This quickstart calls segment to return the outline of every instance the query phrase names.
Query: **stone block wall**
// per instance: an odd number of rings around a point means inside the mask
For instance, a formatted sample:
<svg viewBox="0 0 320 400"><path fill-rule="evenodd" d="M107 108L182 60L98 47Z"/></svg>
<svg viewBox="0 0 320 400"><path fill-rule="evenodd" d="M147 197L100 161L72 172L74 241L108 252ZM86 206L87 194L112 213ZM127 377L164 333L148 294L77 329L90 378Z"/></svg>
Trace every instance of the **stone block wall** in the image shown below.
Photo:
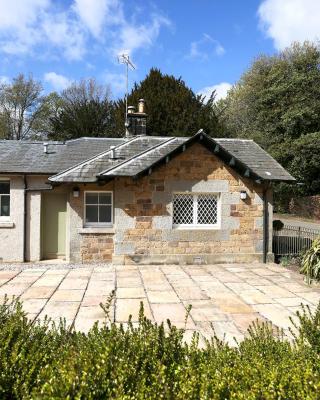
<svg viewBox="0 0 320 400"><path fill-rule="evenodd" d="M262 258L263 238L263 187L249 180L241 177L200 144L195 144L180 155L174 158L167 164L153 171L151 175L135 181L128 178L120 178L115 181L115 213L114 260L122 261L147 262L175 262L183 260L187 262L195 262L199 257L209 262L229 260L234 261L243 261ZM220 197L220 213L221 225L219 229L176 229L172 227L172 196L174 192L218 193ZM248 198L244 201L240 200L240 190L247 190ZM271 192L269 196L271 201Z"/></svg>
<svg viewBox="0 0 320 400"><path fill-rule="evenodd" d="M114 251L113 244L113 235L114 229L94 227L88 228L84 227L84 195L85 191L110 191L114 192L114 182L109 183L101 186L94 184L70 185L70 192L68 212L69 225L70 229L69 235L70 239L68 261L75 262L110 262ZM72 186L76 186L80 189L80 193L79 197L73 197L72 192Z"/></svg>
<svg viewBox="0 0 320 400"><path fill-rule="evenodd" d="M113 234L96 233L94 234L86 234L82 235L81 248L81 254L82 262L86 263L91 262L111 262L113 254Z"/></svg>
<svg viewBox="0 0 320 400"><path fill-rule="evenodd" d="M241 177L200 144L195 144L166 164L156 169L149 175L137 180L121 177L101 186L91 184L79 185L80 197L76 198L70 197L69 211L70 243L70 261L95 262L124 262L155 263L234 262L262 260L263 242L263 187L247 179ZM220 227L216 229L181 229L172 227L172 196L174 192L214 193L219 195ZM85 190L112 191L114 204L114 225L113 229L97 228L85 228L83 224L84 208L84 194ZM269 213L272 221L272 193L269 191ZM246 201L240 199L240 190L246 190L248 196Z"/></svg>

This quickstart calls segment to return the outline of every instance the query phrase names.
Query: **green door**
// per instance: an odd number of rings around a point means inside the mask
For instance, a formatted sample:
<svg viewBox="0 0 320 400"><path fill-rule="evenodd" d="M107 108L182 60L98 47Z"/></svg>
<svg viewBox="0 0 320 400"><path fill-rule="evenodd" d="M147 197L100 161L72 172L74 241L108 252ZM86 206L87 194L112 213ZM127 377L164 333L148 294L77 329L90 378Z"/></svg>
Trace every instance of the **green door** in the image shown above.
<svg viewBox="0 0 320 400"><path fill-rule="evenodd" d="M66 194L54 193L43 193L42 198L42 259L48 259L63 258L65 257L66 239L66 210L67 198Z"/></svg>

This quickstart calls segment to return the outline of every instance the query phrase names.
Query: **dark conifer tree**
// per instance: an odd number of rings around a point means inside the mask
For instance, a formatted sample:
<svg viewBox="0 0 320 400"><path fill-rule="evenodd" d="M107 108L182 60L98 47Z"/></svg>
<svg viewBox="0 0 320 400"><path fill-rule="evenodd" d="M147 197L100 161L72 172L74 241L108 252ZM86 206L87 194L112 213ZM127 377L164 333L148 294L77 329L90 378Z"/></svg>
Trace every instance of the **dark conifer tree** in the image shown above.
<svg viewBox="0 0 320 400"><path fill-rule="evenodd" d="M158 69L153 68L142 82L135 85L128 97L128 105L137 106L138 100L141 98L145 99L148 116L147 129L147 135L166 136L191 136L202 128L209 134L213 136L219 136L218 132L219 130L214 103L214 93L207 103L203 96L195 94L185 83L181 78L178 79L171 75L164 74ZM121 99L115 103L114 116L114 121L117 131L121 135L124 130L125 100Z"/></svg>

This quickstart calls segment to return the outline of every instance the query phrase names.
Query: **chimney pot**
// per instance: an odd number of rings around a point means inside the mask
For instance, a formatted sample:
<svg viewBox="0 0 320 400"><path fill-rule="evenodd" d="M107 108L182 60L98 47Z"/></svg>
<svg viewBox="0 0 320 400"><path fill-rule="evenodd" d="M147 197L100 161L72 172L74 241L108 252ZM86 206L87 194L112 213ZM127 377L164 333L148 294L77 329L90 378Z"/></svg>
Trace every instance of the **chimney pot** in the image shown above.
<svg viewBox="0 0 320 400"><path fill-rule="evenodd" d="M115 146L110 146L111 154L110 155L110 159L115 159L116 158L115 151Z"/></svg>
<svg viewBox="0 0 320 400"><path fill-rule="evenodd" d="M46 142L44 142L43 145L43 150L45 154L48 154L48 145L50 145Z"/></svg>
<svg viewBox="0 0 320 400"><path fill-rule="evenodd" d="M138 104L138 112L141 113L145 113L145 100L143 99L139 99Z"/></svg>
<svg viewBox="0 0 320 400"><path fill-rule="evenodd" d="M132 114L135 113L135 107L133 106L128 106L128 114Z"/></svg>

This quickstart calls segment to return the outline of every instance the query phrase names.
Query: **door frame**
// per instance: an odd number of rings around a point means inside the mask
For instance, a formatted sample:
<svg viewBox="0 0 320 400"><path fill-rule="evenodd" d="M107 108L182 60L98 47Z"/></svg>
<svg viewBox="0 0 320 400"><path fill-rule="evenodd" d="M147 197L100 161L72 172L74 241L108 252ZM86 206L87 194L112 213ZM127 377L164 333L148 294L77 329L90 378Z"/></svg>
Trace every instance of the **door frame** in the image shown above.
<svg viewBox="0 0 320 400"><path fill-rule="evenodd" d="M41 195L40 221L40 259L43 260L58 259L67 260L68 247L67 246L68 242L67 240L68 228L67 230L68 222L68 196L67 192L42 192ZM65 213L65 248L64 255L59 256L58 254L55 258L49 258L45 257L44 250L44 234L45 230L44 225L45 220L44 213L44 198L47 196L53 195L52 194L56 195L60 195L65 197L65 202L66 206Z"/></svg>

